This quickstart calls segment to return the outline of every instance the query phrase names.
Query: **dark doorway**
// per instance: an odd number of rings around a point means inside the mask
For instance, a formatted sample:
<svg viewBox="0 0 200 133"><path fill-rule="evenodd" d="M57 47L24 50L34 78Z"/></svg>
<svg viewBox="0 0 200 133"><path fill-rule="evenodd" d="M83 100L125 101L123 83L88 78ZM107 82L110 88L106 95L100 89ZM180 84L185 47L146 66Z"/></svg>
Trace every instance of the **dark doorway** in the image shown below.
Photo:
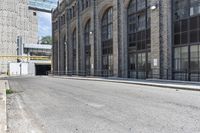
<svg viewBox="0 0 200 133"><path fill-rule="evenodd" d="M36 65L35 67L36 71L36 75L47 75L48 73L51 69L51 65Z"/></svg>

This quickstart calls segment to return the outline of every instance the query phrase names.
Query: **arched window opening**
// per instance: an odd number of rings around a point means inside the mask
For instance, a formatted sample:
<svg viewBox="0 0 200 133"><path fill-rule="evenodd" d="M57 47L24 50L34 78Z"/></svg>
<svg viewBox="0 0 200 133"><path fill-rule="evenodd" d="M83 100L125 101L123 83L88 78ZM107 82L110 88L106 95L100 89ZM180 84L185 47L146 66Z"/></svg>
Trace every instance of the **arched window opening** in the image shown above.
<svg viewBox="0 0 200 133"><path fill-rule="evenodd" d="M76 39L77 41L76 34L76 29L75 29L72 34L72 42L73 56L73 65L72 63L73 67L72 74L76 74L76 61L77 63L76 55L77 57L76 52L77 48L76 47L76 41L77 43Z"/></svg>
<svg viewBox="0 0 200 133"><path fill-rule="evenodd" d="M84 36L85 48L85 73L86 75L90 75L91 67L91 51L90 38L90 34L91 22L89 19L85 26L84 32Z"/></svg>
<svg viewBox="0 0 200 133"><path fill-rule="evenodd" d="M127 23L128 45L128 73L130 78L137 78L142 79L149 78L151 75L151 60L150 47L151 49L150 41L151 43L150 36L150 11L148 8L149 0L131 0L128 7L127 12L127 19L128 25Z"/></svg>
<svg viewBox="0 0 200 133"><path fill-rule="evenodd" d="M173 0L173 9L172 7L173 13L173 48L173 79L178 80L183 80L200 81L200 1L198 0Z"/></svg>
<svg viewBox="0 0 200 133"><path fill-rule="evenodd" d="M113 74L113 9L111 8L109 8L104 14L102 18L101 25L101 32L102 48L102 72L103 76L112 76Z"/></svg>

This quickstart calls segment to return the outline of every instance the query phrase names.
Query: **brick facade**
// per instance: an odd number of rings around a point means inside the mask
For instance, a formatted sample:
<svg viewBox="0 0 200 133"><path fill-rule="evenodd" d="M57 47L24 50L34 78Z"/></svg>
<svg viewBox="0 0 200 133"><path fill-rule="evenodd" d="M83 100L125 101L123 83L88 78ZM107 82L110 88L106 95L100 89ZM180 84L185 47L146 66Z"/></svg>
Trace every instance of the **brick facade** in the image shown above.
<svg viewBox="0 0 200 133"><path fill-rule="evenodd" d="M64 72L69 75L72 70L72 33L76 28L77 42L77 63L76 74L80 76L85 69L85 62L84 27L89 19L91 23L90 46L91 44L91 56L90 60L91 66L91 75L102 76L102 59L102 37L101 28L102 18L105 12L110 8L112 8L113 22L113 36L112 40L113 52L113 74L110 76L119 77L128 77L128 53L127 14L127 9L131 0L90 0L89 6L86 9L82 10L82 5L81 0L67 0L59 3L57 8L53 12L53 27L55 27L55 24L60 24L59 20L63 14L66 14L66 23L53 30L54 49L53 53L53 72L56 74L65 74L61 72ZM157 5L157 8L153 10L150 10L151 28L151 47L150 51L151 59L151 67L152 71L151 78L170 78L171 74L172 63L171 54L172 37L171 24L171 0L160 0L160 2L157 0L149 0L150 4L149 8L153 5ZM70 18L70 11L72 7L75 7L75 17ZM57 40L62 40L63 36L67 37L66 38L66 46L64 42ZM62 52L64 48L65 52Z"/></svg>

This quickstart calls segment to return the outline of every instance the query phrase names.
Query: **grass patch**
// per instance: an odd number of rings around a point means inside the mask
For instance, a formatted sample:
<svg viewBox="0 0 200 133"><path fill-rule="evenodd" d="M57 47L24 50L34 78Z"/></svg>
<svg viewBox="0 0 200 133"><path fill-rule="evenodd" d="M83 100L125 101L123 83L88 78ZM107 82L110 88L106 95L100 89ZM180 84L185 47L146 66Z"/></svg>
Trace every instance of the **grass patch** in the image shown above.
<svg viewBox="0 0 200 133"><path fill-rule="evenodd" d="M6 93L7 95L15 93L14 92L14 91L10 89L6 89Z"/></svg>

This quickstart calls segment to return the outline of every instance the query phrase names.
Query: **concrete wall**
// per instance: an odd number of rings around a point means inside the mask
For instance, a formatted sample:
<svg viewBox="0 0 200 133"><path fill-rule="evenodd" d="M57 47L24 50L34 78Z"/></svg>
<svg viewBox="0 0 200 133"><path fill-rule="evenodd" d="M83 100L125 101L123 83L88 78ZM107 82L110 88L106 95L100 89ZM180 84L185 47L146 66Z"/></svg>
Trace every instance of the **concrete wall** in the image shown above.
<svg viewBox="0 0 200 133"><path fill-rule="evenodd" d="M37 16L32 15L34 11L32 11L28 10L28 0L22 0L24 1L18 0L1 0L0 7L0 56L5 55L17 55L17 36L22 36L23 40L23 43L29 43L27 44L33 43L37 43L37 35L38 25ZM0 57L0 72L7 72L7 62L10 61L16 61L15 59L9 58L4 58Z"/></svg>

